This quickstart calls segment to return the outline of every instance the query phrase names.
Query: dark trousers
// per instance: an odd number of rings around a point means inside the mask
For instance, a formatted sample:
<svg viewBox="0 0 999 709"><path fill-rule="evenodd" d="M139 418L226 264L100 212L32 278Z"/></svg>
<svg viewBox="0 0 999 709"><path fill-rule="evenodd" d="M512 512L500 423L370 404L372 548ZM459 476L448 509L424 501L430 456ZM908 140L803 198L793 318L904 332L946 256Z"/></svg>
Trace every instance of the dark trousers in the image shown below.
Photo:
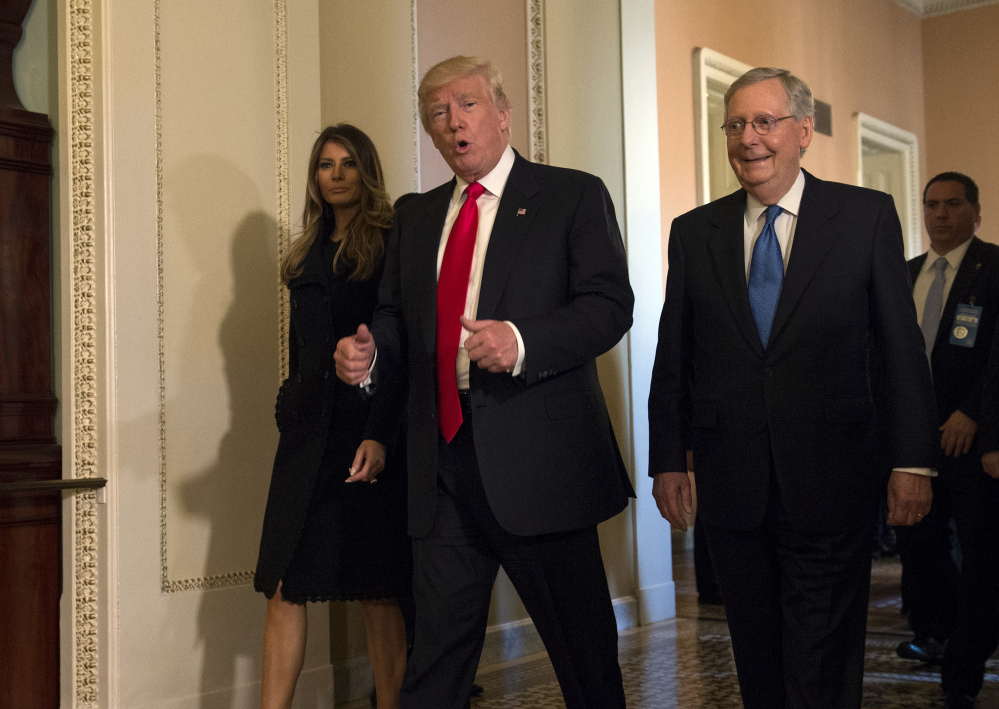
<svg viewBox="0 0 999 709"><path fill-rule="evenodd" d="M978 507L977 494L969 483L970 477L959 469L955 470L952 461L947 461L940 466L941 475L932 479L933 502L930 512L917 525L896 528L897 546L902 564L902 597L910 627L918 640L931 637L943 643L950 637L954 625L960 592L960 573L952 554L953 545L951 523L953 518L957 530L959 546L963 549L971 546L971 523Z"/></svg>
<svg viewBox="0 0 999 709"><path fill-rule="evenodd" d="M867 527L835 534L807 533L790 528L775 484L771 484L768 510L762 526L748 531L736 531L705 524L705 531L725 605L743 702L746 709L855 709L861 706L865 636L869 588L872 529Z"/></svg>
<svg viewBox="0 0 999 709"><path fill-rule="evenodd" d="M999 481L987 477L984 472L977 482L974 509L963 518L965 532L960 535L963 557L953 630L946 646L942 670L943 691L976 696L982 687L985 663L999 645Z"/></svg>
<svg viewBox="0 0 999 709"><path fill-rule="evenodd" d="M480 479L469 415L451 443L439 443L438 508L433 529L427 537L414 540L414 595L416 603L415 641L401 692L402 709L465 709L483 645L492 588L500 565L506 571L531 617L545 645L561 687L567 709L613 709L626 707L622 679L617 657L617 629L595 527L558 534L522 537L505 532L493 516Z"/></svg>
<svg viewBox="0 0 999 709"><path fill-rule="evenodd" d="M708 597L720 594L712 563L702 521L697 517L694 527L694 566L696 591L700 597Z"/></svg>

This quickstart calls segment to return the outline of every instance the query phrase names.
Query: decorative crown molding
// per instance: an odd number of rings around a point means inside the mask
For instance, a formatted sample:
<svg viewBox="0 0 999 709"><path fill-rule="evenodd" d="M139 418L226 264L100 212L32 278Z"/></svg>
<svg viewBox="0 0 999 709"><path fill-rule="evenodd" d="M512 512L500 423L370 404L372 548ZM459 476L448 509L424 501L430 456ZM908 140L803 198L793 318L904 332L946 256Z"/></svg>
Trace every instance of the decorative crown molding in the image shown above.
<svg viewBox="0 0 999 709"><path fill-rule="evenodd" d="M999 0L895 0L896 4L923 18L947 14L963 10L999 3Z"/></svg>

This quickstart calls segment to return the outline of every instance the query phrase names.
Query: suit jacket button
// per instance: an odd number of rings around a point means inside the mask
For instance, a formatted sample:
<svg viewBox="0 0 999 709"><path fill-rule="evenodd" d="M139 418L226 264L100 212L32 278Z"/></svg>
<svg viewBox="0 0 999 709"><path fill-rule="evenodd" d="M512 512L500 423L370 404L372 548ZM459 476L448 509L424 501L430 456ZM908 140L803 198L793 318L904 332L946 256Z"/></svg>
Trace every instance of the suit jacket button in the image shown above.
<svg viewBox="0 0 999 709"><path fill-rule="evenodd" d="M771 378L774 376L774 371L772 368L768 367L764 369L764 373L766 377Z"/></svg>
<svg viewBox="0 0 999 709"><path fill-rule="evenodd" d="M767 424L765 423L760 423L758 426L758 431L762 433L763 432L765 432L767 428Z"/></svg>
<svg viewBox="0 0 999 709"><path fill-rule="evenodd" d="M326 380L328 380L329 376L329 372L328 370L323 372L323 379Z"/></svg>

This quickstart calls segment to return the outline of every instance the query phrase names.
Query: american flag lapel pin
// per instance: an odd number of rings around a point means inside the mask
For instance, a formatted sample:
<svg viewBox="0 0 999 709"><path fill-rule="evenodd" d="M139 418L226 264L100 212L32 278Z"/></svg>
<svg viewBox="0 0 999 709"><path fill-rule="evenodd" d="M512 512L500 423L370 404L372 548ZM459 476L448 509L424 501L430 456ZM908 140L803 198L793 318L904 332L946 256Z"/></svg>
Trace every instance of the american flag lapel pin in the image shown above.
<svg viewBox="0 0 999 709"><path fill-rule="evenodd" d="M518 208L517 215L517 216L521 216L526 215L526 208Z"/></svg>

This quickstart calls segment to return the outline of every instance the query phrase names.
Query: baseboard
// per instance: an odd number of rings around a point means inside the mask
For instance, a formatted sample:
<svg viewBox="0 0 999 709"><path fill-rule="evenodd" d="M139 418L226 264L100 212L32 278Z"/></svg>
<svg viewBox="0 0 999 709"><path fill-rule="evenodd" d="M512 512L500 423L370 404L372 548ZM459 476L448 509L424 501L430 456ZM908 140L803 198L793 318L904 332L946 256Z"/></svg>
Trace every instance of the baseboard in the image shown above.
<svg viewBox="0 0 999 709"><path fill-rule="evenodd" d="M675 583L672 581L639 589L637 606L639 624L644 625L676 617Z"/></svg>
<svg viewBox="0 0 999 709"><path fill-rule="evenodd" d="M492 666L545 652L544 645L531 619L525 619L487 627L479 668ZM370 694L373 683L370 667L366 655L338 662L334 666L334 693L337 706L363 699ZM643 601L633 595L614 599L613 606L619 632L637 626L643 616ZM673 582L645 590L649 600L655 602L655 612L661 614L668 610L670 614L656 620L675 616L675 602L673 598ZM668 609L663 608L668 596L669 605Z"/></svg>
<svg viewBox="0 0 999 709"><path fill-rule="evenodd" d="M486 667L545 652L543 643L531 619L526 619L488 627L479 666ZM638 600L633 595L614 599L613 606L619 632L638 625L639 615L638 611L639 605Z"/></svg>
<svg viewBox="0 0 999 709"><path fill-rule="evenodd" d="M335 706L341 706L368 697L373 687L373 676L367 656L363 655L336 662L333 667L333 693Z"/></svg>
<svg viewBox="0 0 999 709"><path fill-rule="evenodd" d="M204 693L150 703L131 705L139 709L226 709L259 707L261 688L259 680ZM299 678L292 709L333 709L334 701L333 670L328 664L317 668L303 671ZM368 661L364 658L365 666Z"/></svg>

